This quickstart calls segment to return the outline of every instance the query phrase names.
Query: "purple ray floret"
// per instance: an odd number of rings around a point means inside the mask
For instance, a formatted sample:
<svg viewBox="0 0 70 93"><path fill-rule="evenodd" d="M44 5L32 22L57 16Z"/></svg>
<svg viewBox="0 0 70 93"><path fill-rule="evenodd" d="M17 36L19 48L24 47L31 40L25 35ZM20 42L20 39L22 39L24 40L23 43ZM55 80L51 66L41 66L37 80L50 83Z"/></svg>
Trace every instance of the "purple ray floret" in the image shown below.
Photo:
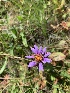
<svg viewBox="0 0 70 93"><path fill-rule="evenodd" d="M28 58L34 58L34 56L29 56L31 55L27 56L24 57Z"/></svg>
<svg viewBox="0 0 70 93"><path fill-rule="evenodd" d="M41 45L39 49L37 45L34 45L33 49L31 46L31 49L33 53L30 57L30 54L29 56L25 56L26 58L31 59L33 60L29 63L28 67L32 67L37 66L39 67L39 71L43 71L44 69L43 68L43 64L48 63L52 62L50 61L52 60L47 57L51 54L50 52L46 52L46 46L44 49Z"/></svg>
<svg viewBox="0 0 70 93"><path fill-rule="evenodd" d="M33 61L29 63L28 67L32 67L36 65L36 63L37 62Z"/></svg>

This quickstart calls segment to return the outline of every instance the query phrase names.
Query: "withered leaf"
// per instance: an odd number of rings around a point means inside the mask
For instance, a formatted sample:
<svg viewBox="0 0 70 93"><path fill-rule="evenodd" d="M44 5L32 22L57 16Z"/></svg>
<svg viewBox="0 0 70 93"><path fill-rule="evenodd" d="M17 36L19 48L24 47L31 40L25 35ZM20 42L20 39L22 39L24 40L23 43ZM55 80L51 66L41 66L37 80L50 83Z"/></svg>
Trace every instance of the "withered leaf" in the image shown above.
<svg viewBox="0 0 70 93"><path fill-rule="evenodd" d="M59 61L64 60L66 56L62 53L60 52L57 52L53 53L48 57L55 61Z"/></svg>
<svg viewBox="0 0 70 93"><path fill-rule="evenodd" d="M64 48L68 48L68 44L65 40L61 40L58 45L58 47L64 49Z"/></svg>

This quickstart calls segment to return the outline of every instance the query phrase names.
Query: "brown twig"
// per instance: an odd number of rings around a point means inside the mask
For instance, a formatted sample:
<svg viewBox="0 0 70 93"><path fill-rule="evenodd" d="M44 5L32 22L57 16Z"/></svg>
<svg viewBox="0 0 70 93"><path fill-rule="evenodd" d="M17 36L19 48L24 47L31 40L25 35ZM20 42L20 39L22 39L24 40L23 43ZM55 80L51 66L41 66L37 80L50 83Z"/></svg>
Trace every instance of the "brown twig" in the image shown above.
<svg viewBox="0 0 70 93"><path fill-rule="evenodd" d="M17 56L13 56L9 54L5 53L1 53L0 56L6 56L10 58L15 59L22 60L26 58L22 58Z"/></svg>

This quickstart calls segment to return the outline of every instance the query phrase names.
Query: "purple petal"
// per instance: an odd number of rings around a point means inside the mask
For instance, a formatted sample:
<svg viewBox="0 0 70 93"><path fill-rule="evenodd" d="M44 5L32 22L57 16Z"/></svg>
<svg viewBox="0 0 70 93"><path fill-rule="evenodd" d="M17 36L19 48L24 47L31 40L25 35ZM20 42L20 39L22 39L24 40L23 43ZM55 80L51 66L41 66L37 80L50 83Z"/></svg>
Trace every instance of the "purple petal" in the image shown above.
<svg viewBox="0 0 70 93"><path fill-rule="evenodd" d="M51 59L47 58L43 58L45 59L41 62L46 63L46 62L49 63L51 62Z"/></svg>
<svg viewBox="0 0 70 93"><path fill-rule="evenodd" d="M48 52L43 56L46 57L50 55L52 53Z"/></svg>
<svg viewBox="0 0 70 93"><path fill-rule="evenodd" d="M27 56L24 57L28 58L34 58L34 56L29 56L31 55Z"/></svg>
<svg viewBox="0 0 70 93"><path fill-rule="evenodd" d="M42 54L46 53L46 48L47 47L43 48L43 50Z"/></svg>
<svg viewBox="0 0 70 93"><path fill-rule="evenodd" d="M42 47L41 45L38 51L38 54L42 53Z"/></svg>
<svg viewBox="0 0 70 93"><path fill-rule="evenodd" d="M37 54L38 51L35 49L31 47L32 52L36 54Z"/></svg>
<svg viewBox="0 0 70 93"><path fill-rule="evenodd" d="M32 67L36 65L36 63L37 62L33 61L29 63L28 67Z"/></svg>
<svg viewBox="0 0 70 93"><path fill-rule="evenodd" d="M35 50L39 51L38 50L38 46L34 45Z"/></svg>
<svg viewBox="0 0 70 93"><path fill-rule="evenodd" d="M39 63L39 72L45 70L43 68L43 64L41 63Z"/></svg>

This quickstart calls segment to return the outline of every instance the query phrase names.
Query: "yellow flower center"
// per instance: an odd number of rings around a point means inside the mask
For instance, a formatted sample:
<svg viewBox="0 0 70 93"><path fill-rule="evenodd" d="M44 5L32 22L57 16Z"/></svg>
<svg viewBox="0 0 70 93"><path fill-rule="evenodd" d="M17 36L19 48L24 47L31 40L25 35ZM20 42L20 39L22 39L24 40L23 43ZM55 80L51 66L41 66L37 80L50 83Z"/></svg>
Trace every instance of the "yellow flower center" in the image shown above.
<svg viewBox="0 0 70 93"><path fill-rule="evenodd" d="M35 61L38 62L42 61L43 58L42 55L36 54L35 57Z"/></svg>

